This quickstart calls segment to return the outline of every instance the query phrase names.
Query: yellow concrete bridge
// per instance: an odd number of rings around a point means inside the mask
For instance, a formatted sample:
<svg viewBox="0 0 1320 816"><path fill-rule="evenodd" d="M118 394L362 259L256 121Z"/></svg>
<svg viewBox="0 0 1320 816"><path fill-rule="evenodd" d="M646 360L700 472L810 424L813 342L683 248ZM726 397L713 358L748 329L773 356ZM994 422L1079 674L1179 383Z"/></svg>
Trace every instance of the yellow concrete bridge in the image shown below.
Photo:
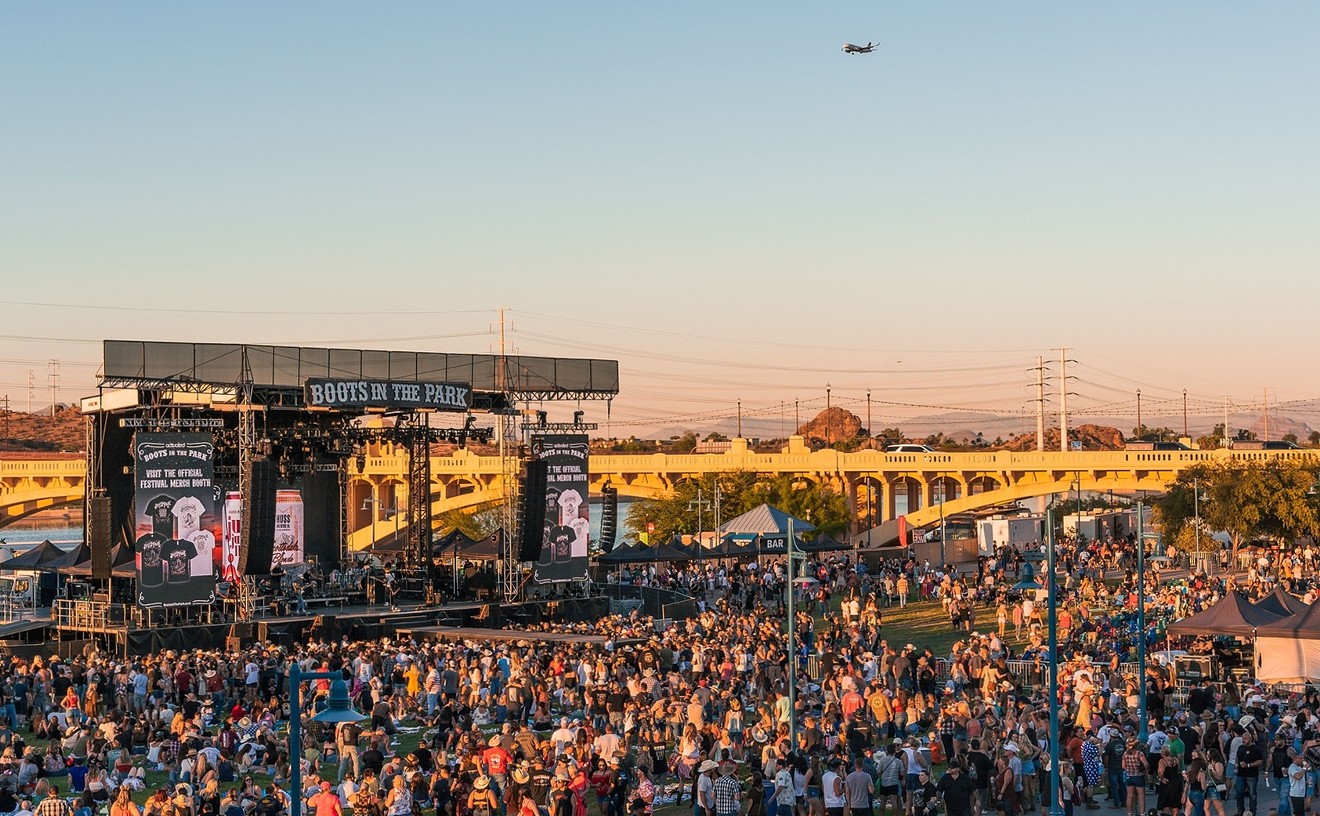
<svg viewBox="0 0 1320 816"><path fill-rule="evenodd" d="M1200 464L1232 460L1308 460L1319 452L1304 450L1248 450L1013 452L1009 451L910 453L811 451L795 436L780 453L751 452L746 440L734 439L729 451L717 454L593 454L590 461L591 492L597 493L607 480L623 497L646 498L663 496L681 482L717 472L749 471L765 475L789 474L845 494L858 525L870 518L877 524L894 518L904 506L909 526L920 527L936 522L941 513L952 514L1073 490L1131 495L1163 492L1183 469ZM400 521L393 508L406 508L407 451L383 446L367 457L361 469L349 459L350 548L358 549L394 533ZM0 526L42 509L82 501L83 462L65 459L6 461L0 453ZM433 513L490 506L504 498L503 475L499 458L460 450L449 456L435 457L431 461Z"/></svg>

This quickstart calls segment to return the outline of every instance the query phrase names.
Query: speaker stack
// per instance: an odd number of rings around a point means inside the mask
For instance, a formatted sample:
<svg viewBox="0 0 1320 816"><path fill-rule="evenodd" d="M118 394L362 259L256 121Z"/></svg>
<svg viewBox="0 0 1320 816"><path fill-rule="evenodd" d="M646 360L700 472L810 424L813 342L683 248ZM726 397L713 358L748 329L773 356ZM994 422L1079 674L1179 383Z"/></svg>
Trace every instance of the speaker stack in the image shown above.
<svg viewBox="0 0 1320 816"><path fill-rule="evenodd" d="M609 484L601 488L601 516L599 538L599 543L604 553L610 553L615 546L617 523L618 499L618 490Z"/></svg>
<svg viewBox="0 0 1320 816"><path fill-rule="evenodd" d="M111 499L107 496L93 496L88 500L87 515L87 536L91 559L91 574L93 579L104 580L110 579L112 570L111 555Z"/></svg>
<svg viewBox="0 0 1320 816"><path fill-rule="evenodd" d="M278 469L276 461L268 458L253 459L246 483L248 488L241 498L241 544L238 568L241 575L269 575L274 549L275 525L275 510Z"/></svg>
<svg viewBox="0 0 1320 816"><path fill-rule="evenodd" d="M540 560L545 534L546 494L548 465L544 460L535 459L526 462L522 476L523 488L520 494L520 519L518 560L524 562Z"/></svg>

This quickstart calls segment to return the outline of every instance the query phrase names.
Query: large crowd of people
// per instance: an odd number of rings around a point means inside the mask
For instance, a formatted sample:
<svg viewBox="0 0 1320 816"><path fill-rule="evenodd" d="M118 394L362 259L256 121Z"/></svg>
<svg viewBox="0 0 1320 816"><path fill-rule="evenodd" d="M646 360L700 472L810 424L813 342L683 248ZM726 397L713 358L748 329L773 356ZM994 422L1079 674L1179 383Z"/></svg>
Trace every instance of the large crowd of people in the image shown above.
<svg viewBox="0 0 1320 816"><path fill-rule="evenodd" d="M663 807L690 809L694 816L885 816L975 816L995 809L1007 816L1050 811L1048 656L1044 638L1045 612L1038 593L1014 591L1023 556L1006 550L961 571L900 558L859 570L846 555L812 557L796 587L793 652L785 637L785 565L694 562L668 572L638 568L627 579L685 590L698 598L699 613L684 621L655 621L636 612L585 622L544 621L508 642L446 642L397 639L253 645L239 653L194 650L125 658L92 651L72 659L0 657L0 813L33 816L279 816L297 801L316 816L441 816L643 816ZM1129 662L1139 637L1165 643L1161 624L1140 630L1130 543L1067 541L1059 546L1059 634L1060 802L1066 814L1106 801L1134 816L1260 814L1264 788L1278 791L1277 816L1304 816L1320 774L1320 700L1313 691L1286 692L1217 680L1179 689L1170 667L1155 660L1143 678ZM1147 581L1146 617L1162 622L1205 608L1228 591L1312 590L1282 552L1242 576L1193 574ZM341 672L363 721L335 726L307 722L301 756L289 755L287 673L295 662L305 671ZM941 605L956 636L951 647L932 648L886 620L919 602ZM602 645L536 637L547 631L605 636ZM313 681L305 691L313 707L331 691L329 681ZM291 790L294 762L301 769L302 790ZM1148 718L1137 715L1144 684Z"/></svg>

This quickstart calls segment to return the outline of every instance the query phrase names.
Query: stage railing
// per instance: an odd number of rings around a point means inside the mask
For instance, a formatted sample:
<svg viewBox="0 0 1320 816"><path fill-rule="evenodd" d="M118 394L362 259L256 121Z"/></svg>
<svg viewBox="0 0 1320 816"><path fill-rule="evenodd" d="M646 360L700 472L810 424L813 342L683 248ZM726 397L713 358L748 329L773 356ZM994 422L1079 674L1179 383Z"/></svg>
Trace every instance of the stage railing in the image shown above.
<svg viewBox="0 0 1320 816"><path fill-rule="evenodd" d="M137 608L131 605L89 600L56 599L53 603L52 610L54 620L59 628L78 631L103 632L122 629L135 620L137 613Z"/></svg>
<svg viewBox="0 0 1320 816"><path fill-rule="evenodd" d="M697 615L697 600L689 595L665 588L624 584L596 583L595 587L596 591L614 600L641 600L643 612L651 617L682 620Z"/></svg>

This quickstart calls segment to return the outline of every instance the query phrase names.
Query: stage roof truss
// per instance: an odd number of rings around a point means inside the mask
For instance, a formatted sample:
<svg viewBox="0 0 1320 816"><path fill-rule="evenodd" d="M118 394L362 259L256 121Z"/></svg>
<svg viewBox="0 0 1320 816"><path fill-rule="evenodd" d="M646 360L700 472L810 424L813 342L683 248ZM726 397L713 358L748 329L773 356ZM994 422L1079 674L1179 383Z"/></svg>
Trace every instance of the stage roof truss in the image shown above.
<svg viewBox="0 0 1320 816"><path fill-rule="evenodd" d="M473 390L473 410L498 412L518 401L572 401L612 399L620 391L617 360L361 350L233 344L106 340L103 345L102 389L136 389L141 391L204 394L226 398L212 402L233 403L250 393L249 404L304 409L303 383L314 377L377 379L401 382L467 382Z"/></svg>

